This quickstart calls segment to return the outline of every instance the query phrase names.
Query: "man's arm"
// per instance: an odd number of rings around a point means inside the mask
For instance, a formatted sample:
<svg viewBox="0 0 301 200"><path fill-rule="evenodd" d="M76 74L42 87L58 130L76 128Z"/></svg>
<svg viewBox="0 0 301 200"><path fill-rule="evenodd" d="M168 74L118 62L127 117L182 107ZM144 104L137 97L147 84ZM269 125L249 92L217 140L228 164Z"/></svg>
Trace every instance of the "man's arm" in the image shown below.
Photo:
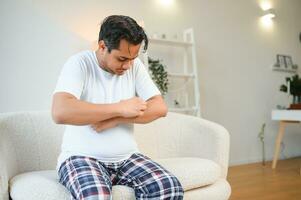
<svg viewBox="0 0 301 200"><path fill-rule="evenodd" d="M106 120L111 118L118 117L136 117L142 115L146 107L146 103L141 99L136 97L116 103L110 104L94 104L79 100L71 94L64 92L58 92L53 95L52 113L52 117L55 122L59 124L84 125L92 124L98 122Z"/></svg>
<svg viewBox="0 0 301 200"><path fill-rule="evenodd" d="M167 113L168 109L161 95L157 95L147 100L147 108L142 115L135 117L125 118L127 117L116 117L99 122L95 123L91 125L93 129L99 132L106 129L115 127L119 124L132 123L139 123L141 124L148 123L157 119L161 117L165 117Z"/></svg>
<svg viewBox="0 0 301 200"><path fill-rule="evenodd" d="M122 123L136 123L143 124L148 123L157 119L161 117L165 117L168 111L168 109L161 95L157 95L153 97L146 101L147 103L147 109L145 110L143 115L135 117L130 118L118 117L116 119L119 124Z"/></svg>

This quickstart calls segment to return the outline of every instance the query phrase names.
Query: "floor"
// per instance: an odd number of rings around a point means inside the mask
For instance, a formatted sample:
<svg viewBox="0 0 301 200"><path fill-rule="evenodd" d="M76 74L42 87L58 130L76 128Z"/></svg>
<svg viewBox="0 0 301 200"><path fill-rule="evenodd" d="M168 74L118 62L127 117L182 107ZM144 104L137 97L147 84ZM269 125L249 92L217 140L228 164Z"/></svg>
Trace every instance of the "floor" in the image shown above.
<svg viewBox="0 0 301 200"><path fill-rule="evenodd" d="M301 200L301 176L300 172L301 162L301 157L278 161L276 170L271 170L271 162L267 162L265 166L262 165L262 163L257 163L244 165L234 166L229 168L228 176L228 180L231 186L232 190L232 194L230 200L297 200Z"/></svg>

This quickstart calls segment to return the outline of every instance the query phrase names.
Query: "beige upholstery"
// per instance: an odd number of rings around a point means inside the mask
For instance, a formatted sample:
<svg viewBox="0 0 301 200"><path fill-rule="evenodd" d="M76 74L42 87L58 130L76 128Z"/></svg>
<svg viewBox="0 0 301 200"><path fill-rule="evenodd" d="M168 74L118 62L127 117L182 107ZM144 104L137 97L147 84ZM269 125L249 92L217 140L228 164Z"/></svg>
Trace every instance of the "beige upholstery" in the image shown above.
<svg viewBox="0 0 301 200"><path fill-rule="evenodd" d="M223 127L215 123L196 117L169 112L167 116L145 125L135 124L135 130L134 134L141 152L148 156L163 166L175 175L181 183L185 191L184 195L184 199L201 200L199 199L214 200L229 199L231 188L226 180L228 164L229 148L229 134ZM63 186L58 183L58 177L54 169L55 169L63 134L64 126L55 124L52 120L49 111L33 111L31 112L5 113L0 114L0 200L8 200L9 193L13 200L21 200L25 199L38 200L51 200L70 199L69 193ZM113 200L126 200L135 199L134 194L134 190L125 186L113 186Z"/></svg>

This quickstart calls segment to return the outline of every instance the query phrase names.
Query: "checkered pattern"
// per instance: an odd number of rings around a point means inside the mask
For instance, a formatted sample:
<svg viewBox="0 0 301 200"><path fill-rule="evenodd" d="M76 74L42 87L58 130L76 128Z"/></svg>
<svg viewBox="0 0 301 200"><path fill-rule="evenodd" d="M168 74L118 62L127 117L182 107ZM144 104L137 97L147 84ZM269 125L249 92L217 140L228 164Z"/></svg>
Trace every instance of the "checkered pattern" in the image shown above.
<svg viewBox="0 0 301 200"><path fill-rule="evenodd" d="M62 163L59 170L60 183L66 187L71 192L72 199L91 200L107 199L112 200L112 185L125 185L131 187L135 190L136 199L143 200L182 200L184 193L182 186L176 177L160 165L141 153L133 153L129 159L115 163L105 163L93 158L81 156L72 156Z"/></svg>

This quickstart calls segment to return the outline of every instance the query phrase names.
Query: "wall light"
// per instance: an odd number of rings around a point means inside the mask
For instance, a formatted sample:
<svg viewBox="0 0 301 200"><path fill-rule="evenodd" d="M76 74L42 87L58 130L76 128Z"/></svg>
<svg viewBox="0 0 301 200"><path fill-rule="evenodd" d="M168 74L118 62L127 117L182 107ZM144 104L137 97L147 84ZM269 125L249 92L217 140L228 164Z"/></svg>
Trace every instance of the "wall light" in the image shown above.
<svg viewBox="0 0 301 200"><path fill-rule="evenodd" d="M267 9L269 10L265 10L263 16L262 17L266 19L271 19L275 17L276 16L275 13L274 9Z"/></svg>
<svg viewBox="0 0 301 200"><path fill-rule="evenodd" d="M264 13L261 18L261 22L262 26L268 29L271 29L273 26L273 21L272 19L276 17L275 12L273 9L267 9L269 10L265 10Z"/></svg>

